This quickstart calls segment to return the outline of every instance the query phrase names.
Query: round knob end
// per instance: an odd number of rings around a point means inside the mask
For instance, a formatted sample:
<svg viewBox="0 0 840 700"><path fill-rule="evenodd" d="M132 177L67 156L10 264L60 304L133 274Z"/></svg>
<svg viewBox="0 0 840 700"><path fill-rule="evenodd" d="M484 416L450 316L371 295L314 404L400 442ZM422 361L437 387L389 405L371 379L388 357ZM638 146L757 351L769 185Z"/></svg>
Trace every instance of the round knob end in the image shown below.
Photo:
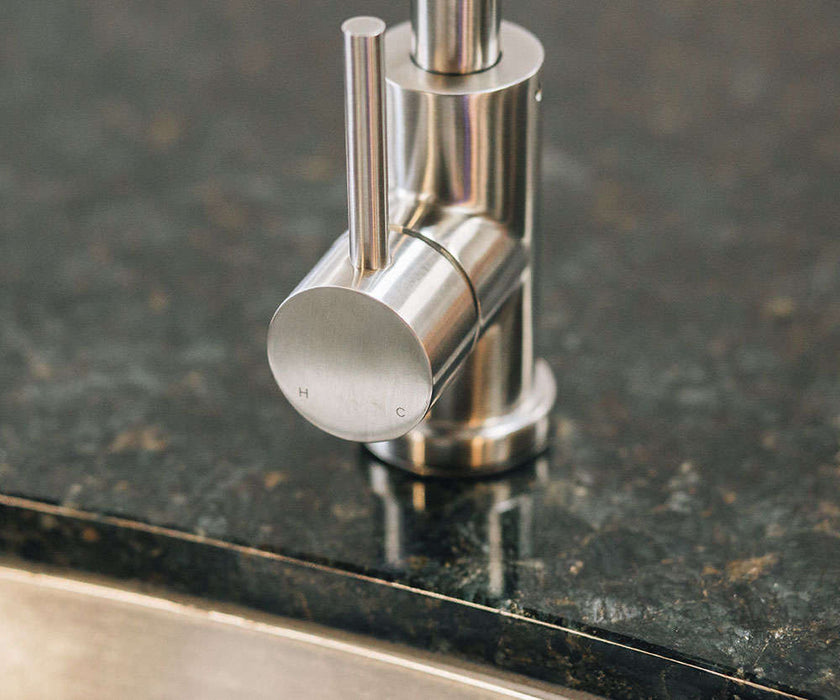
<svg viewBox="0 0 840 700"><path fill-rule="evenodd" d="M268 333L268 356L272 372L284 395L305 418L327 432L348 440L370 442L389 440L405 434L423 419L431 403L434 386L432 369L423 345L414 332L392 308L365 293L341 287L317 287L303 290L286 300L274 314Z"/></svg>

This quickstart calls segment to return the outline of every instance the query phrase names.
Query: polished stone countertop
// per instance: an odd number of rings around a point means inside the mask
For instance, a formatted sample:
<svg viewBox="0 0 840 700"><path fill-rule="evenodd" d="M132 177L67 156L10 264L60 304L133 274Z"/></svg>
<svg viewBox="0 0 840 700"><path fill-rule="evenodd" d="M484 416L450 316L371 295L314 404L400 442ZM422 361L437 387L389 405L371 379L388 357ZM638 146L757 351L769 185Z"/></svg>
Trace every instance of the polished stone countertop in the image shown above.
<svg viewBox="0 0 840 700"><path fill-rule="evenodd" d="M539 347L558 377L557 433L549 454L505 478L471 483L420 481L376 463L357 446L324 435L297 416L275 388L265 357L265 333L272 311L345 226L339 22L346 13L377 13L393 23L408 14L401 3L148 2L13 2L6 3L0 41L0 549L31 559L166 584L174 588L400 641L617 697L840 697L840 237L840 6L833 2L522 2L505 11L544 40L544 198Z"/></svg>

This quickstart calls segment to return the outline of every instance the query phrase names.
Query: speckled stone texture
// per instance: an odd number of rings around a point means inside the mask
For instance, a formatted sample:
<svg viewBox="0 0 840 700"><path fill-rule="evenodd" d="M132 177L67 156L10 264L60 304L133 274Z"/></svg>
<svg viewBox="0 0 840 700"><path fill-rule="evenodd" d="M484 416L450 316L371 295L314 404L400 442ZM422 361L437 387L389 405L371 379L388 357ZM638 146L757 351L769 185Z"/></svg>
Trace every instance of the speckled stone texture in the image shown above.
<svg viewBox="0 0 840 700"><path fill-rule="evenodd" d="M622 697L754 697L775 688L813 697L840 698L840 236L840 6L835 2L507 2L506 16L537 32L546 46L543 246L539 340L558 380L557 435L549 457L509 478L471 485L416 481L372 463L357 447L322 434L294 414L272 382L265 357L265 329L275 307L345 226L339 21L347 14L372 13L394 22L407 17L407 2L11 2L4 5L0 38L0 491L81 511L166 527L398 583L622 643L623 654L551 643L548 628L516 622L513 631L458 632L444 606L388 602L372 624L369 610L354 617L353 597L374 608L378 595L237 564L235 576L201 546L175 560L158 557L162 543L80 525L63 529L18 505L2 505L0 544L7 551L231 597L228 588L258 607L373 632L426 616L427 631L392 636ZM636 649L754 682L706 687L697 672L671 684L648 656L630 673ZM482 633L488 647L472 652Z"/></svg>

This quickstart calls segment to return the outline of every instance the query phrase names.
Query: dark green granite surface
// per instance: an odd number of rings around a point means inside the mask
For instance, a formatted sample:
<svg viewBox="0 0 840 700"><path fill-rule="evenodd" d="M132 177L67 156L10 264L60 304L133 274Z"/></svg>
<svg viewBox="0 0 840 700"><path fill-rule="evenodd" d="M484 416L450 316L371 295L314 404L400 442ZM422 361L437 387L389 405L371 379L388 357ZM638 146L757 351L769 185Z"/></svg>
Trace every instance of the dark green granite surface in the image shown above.
<svg viewBox="0 0 840 700"><path fill-rule="evenodd" d="M835 2L508 2L505 14L539 34L546 48L541 348L558 379L557 438L548 458L507 479L473 484L422 483L371 463L356 446L324 435L295 415L274 385L265 359L265 330L275 307L345 226L339 22L347 14L374 13L393 23L407 16L406 2L12 2L0 15L0 492L66 507L66 529L9 501L0 506L0 546L18 554L132 576L150 576L229 598L238 590L249 604L376 633L416 615L429 628L400 638L622 697L752 697L764 685L810 696L840 698L840 6ZM624 656L551 644L548 628L524 623L509 637L475 619L454 630L450 611L384 598L375 623L352 602L374 607L378 596L237 564L236 576L204 548L166 559L166 546L107 525L108 535L78 525L78 511L106 514L238 544L422 589L621 642ZM681 680L662 672L660 656L756 682L705 687L703 672L686 671Z"/></svg>

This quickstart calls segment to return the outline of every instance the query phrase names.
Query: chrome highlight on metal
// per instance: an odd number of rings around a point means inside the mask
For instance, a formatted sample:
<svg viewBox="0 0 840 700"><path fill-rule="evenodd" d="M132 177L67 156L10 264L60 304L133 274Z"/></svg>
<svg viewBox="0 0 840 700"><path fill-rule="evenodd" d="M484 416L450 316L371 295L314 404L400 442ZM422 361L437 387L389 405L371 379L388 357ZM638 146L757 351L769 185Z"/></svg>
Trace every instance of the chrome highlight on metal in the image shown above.
<svg viewBox="0 0 840 700"><path fill-rule="evenodd" d="M345 75L345 110L347 165L348 214L350 236L350 255L356 268L364 270L379 270L388 265L388 217L384 77L382 40L387 26L379 18L360 16L343 22Z"/></svg>
<svg viewBox="0 0 840 700"><path fill-rule="evenodd" d="M411 52L412 29L408 21L387 31L384 55L388 194L391 228L388 243L389 264L378 269L358 260L351 217L351 258L343 254L341 238L277 310L269 331L269 362L279 386L296 409L317 426L339 437L366 442L376 456L421 474L448 475L483 474L503 470L529 459L548 445L556 386L548 364L533 359L533 251L539 172L539 73L544 59L541 43L523 28L502 21L499 31L505 54L481 70L452 76L426 70ZM415 0L412 9L416 26L446 26L447 13L454 7L483 27L481 17L499 17L496 3ZM445 44L442 33L419 32L430 48ZM348 154L354 128L348 108Z"/></svg>
<svg viewBox="0 0 840 700"><path fill-rule="evenodd" d="M539 74L545 55L540 42L530 32L505 21L500 29L507 49L499 63L485 72L459 77L432 74L417 68L406 50L411 30L407 22L391 28L386 37L386 75L387 87L389 187L392 199L391 219L414 229L423 226L425 220L433 223L444 208L448 217L462 215L482 216L489 225L503 226L515 237L529 239L534 227L534 210L539 172Z"/></svg>
<svg viewBox="0 0 840 700"><path fill-rule="evenodd" d="M444 74L467 74L485 70L496 64L500 55L499 27L500 17L498 0L411 0L411 21L412 25L411 54L413 60L422 70Z"/></svg>

